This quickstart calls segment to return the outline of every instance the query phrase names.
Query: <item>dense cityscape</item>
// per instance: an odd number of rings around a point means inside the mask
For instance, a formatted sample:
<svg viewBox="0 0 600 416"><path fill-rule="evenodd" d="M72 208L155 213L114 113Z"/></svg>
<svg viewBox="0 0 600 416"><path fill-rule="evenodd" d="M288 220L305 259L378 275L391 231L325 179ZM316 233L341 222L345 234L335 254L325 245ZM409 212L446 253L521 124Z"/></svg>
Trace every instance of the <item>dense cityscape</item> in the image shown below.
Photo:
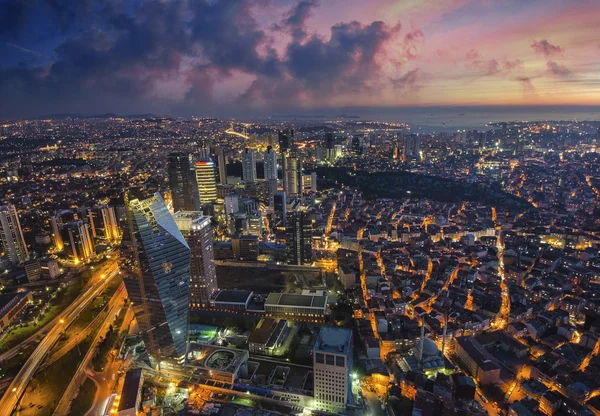
<svg viewBox="0 0 600 416"><path fill-rule="evenodd" d="M600 287L600 123L580 121L507 122L490 124L485 131L463 130L450 133L415 134L407 123L366 122L356 118L238 121L202 118L119 117L111 114L92 118L69 117L5 122L0 128L2 205L0 209L2 331L0 335L1 414L38 415L236 414L505 415L599 414Z"/></svg>
<svg viewBox="0 0 600 416"><path fill-rule="evenodd" d="M597 0L0 0L0 416L600 416L600 5Z"/></svg>

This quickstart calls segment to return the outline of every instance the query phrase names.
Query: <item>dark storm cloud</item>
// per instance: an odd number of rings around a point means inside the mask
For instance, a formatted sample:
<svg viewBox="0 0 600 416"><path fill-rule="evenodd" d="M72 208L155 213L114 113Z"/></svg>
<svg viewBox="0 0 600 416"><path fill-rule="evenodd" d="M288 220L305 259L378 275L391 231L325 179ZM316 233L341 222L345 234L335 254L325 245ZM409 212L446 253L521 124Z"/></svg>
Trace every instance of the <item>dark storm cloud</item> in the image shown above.
<svg viewBox="0 0 600 416"><path fill-rule="evenodd" d="M301 0L298 4L293 7L286 15L283 21L279 24L274 25L274 30L288 31L295 40L304 40L307 36L306 21L311 15L313 10L318 4L318 0Z"/></svg>
<svg viewBox="0 0 600 416"><path fill-rule="evenodd" d="M213 97L215 83L228 80L240 72L256 78L236 101L223 106L246 108L259 103L268 106L292 105L298 99L313 99L349 92L361 92L374 87L373 82L381 72L380 54L387 43L393 40L405 55L402 59L409 60L424 37L419 29L399 38L400 24L389 26L379 20L366 25L355 21L333 25L328 39L307 33L306 20L318 3L312 0L302 0L287 12L275 32L266 33L254 17L254 11L268 5L268 1L240 0L171 1L151 0L131 4L124 0L99 1L89 0L46 0L11 2L11 9L3 11L2 21L11 20L12 25L3 26L0 38L24 48L30 46L19 42L19 36L28 30L40 10L48 10L46 26L62 33L48 60L28 66L10 66L0 69L0 116L72 111L85 112L157 112L218 109ZM277 54L273 42L273 34L282 31L292 34L292 41ZM396 84L414 85L417 73L399 77Z"/></svg>

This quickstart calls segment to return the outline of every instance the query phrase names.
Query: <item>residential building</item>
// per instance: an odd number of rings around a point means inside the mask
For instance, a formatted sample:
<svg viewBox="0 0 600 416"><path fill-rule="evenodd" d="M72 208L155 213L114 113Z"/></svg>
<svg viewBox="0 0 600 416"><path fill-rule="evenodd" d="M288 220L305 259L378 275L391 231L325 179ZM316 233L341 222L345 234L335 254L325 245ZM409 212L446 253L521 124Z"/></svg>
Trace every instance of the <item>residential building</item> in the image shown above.
<svg viewBox="0 0 600 416"><path fill-rule="evenodd" d="M247 148L242 152L242 166L243 178L246 183L253 183L257 181L257 176L255 154L254 150Z"/></svg>
<svg viewBox="0 0 600 416"><path fill-rule="evenodd" d="M277 159L277 154L271 146L268 146L266 151L265 151L263 156L264 162L264 172L265 180L268 181L272 179L277 180L278 176Z"/></svg>
<svg viewBox="0 0 600 416"><path fill-rule="evenodd" d="M286 251L289 264L302 265L308 265L312 263L312 219L310 213L305 210L298 209L290 214L289 218L286 224Z"/></svg>
<svg viewBox="0 0 600 416"><path fill-rule="evenodd" d="M5 206L0 206L0 243L5 256L7 256L10 262L14 265L21 264L28 260L29 256L28 250L24 239L17 211L14 205L10 204Z"/></svg>

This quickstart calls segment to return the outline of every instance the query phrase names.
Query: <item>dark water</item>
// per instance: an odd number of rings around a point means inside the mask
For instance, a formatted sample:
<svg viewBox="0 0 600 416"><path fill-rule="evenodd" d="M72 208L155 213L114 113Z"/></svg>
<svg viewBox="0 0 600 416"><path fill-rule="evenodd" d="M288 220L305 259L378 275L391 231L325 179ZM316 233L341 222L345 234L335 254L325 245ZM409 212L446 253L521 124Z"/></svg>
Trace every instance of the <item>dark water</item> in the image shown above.
<svg viewBox="0 0 600 416"><path fill-rule="evenodd" d="M494 123L508 121L556 121L560 120L569 121L600 121L600 107L530 107L476 108L472 107L468 108L431 108L369 109L361 111L357 109L353 114L365 119L393 122L403 122L408 123L413 131L427 133L444 131L449 132L466 129L475 129L482 130L489 129L488 123Z"/></svg>

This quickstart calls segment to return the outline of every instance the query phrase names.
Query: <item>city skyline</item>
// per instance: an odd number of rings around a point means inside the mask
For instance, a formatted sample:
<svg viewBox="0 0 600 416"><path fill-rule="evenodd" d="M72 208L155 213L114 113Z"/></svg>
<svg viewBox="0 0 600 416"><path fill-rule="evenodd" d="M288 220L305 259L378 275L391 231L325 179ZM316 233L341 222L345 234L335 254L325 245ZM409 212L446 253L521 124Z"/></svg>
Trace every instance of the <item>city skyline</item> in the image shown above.
<svg viewBox="0 0 600 416"><path fill-rule="evenodd" d="M596 57L600 49L593 26L600 18L600 7L593 1L516 2L452 0L442 2L377 0L366 5L360 2L318 1L204 2L115 1L108 4L91 0L83 2L10 2L3 12L0 51L6 58L0 66L0 91L5 98L0 106L1 117L27 117L66 112L98 113L218 116L263 116L285 112L352 108L357 107L376 108L450 106L600 106L600 82Z"/></svg>

